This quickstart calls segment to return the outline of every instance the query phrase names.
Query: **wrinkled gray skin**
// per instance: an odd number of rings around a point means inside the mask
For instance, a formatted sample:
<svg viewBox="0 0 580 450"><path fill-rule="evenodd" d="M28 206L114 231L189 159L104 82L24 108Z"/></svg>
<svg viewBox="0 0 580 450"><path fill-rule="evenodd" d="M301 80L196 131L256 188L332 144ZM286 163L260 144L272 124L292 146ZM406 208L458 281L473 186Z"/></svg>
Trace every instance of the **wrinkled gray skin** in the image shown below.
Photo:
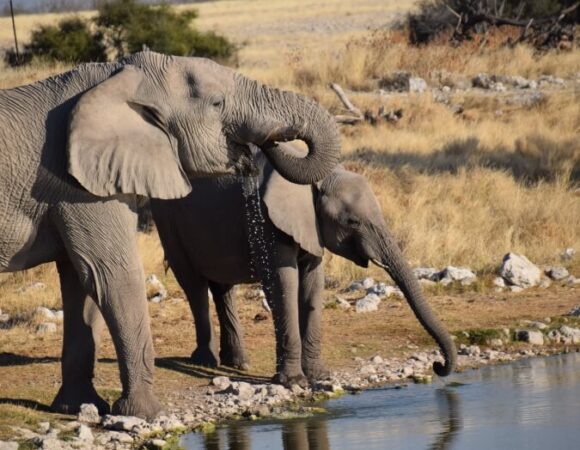
<svg viewBox="0 0 580 450"><path fill-rule="evenodd" d="M246 142L261 145L274 165L292 180L307 184L326 175L337 161L339 148L338 135L332 119L319 105L298 95L272 89L245 78L231 70L205 59L172 57L144 51L115 63L84 65L62 75L22 87L0 91L0 272L17 271L55 260L60 277L64 308L64 338L62 368L62 385L51 407L58 411L77 412L81 403L95 403L103 413L110 408L97 394L92 383L98 335L103 323L95 301L112 335L118 358L123 391L112 412L152 418L161 408L153 393L153 352L142 269L137 252L136 237L135 194L167 199L184 197L192 190L188 179L202 175L247 172L250 168ZM297 160L276 146L276 141L296 137L308 142L310 153L305 159Z"/></svg>
<svg viewBox="0 0 580 450"><path fill-rule="evenodd" d="M439 345L445 358L445 364L436 363L433 370L441 376L448 375L456 365L456 352L454 343L427 303L416 279L387 228L377 201L364 177L340 167L335 168L329 177L314 186L301 186L285 180L267 164L260 182L265 233L271 240L265 244L249 237L255 234L244 218L245 203L241 181L233 177L192 181L196 195L173 201L151 201L152 211L169 264L186 294L194 316L198 346L191 356L195 363L212 366L222 364L245 369L248 363L233 294L233 285L263 280L269 275L262 269L252 270L252 251L261 263L272 268L268 300L273 307L277 345L277 382L305 384L306 380L320 378L325 372L321 359L321 318L324 283L322 259L323 247L366 268L370 260L385 269L401 289L420 322ZM210 319L208 305L208 286L215 301L221 329L219 357Z"/></svg>

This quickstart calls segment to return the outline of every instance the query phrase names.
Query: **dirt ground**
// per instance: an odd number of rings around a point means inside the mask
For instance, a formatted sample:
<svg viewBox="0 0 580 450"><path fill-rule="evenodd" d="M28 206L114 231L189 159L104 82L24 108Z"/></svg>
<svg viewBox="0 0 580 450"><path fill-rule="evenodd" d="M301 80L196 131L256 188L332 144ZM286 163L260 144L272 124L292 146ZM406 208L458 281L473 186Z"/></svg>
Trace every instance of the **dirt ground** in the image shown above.
<svg viewBox="0 0 580 450"><path fill-rule="evenodd" d="M170 407L182 405L185 397L191 402L192 390L207 383L215 374L224 374L249 381L266 379L274 373L274 347L272 320L254 321L256 314L263 311L260 301L247 299L248 289L243 287L238 292L240 311L252 368L246 373L227 370L212 370L189 364L188 358L195 345L194 328L188 306L177 289L170 289L170 300L150 306L156 354L156 392L165 404ZM57 333L43 335L31 332L30 327L23 324L0 334L0 439L12 435L10 425L33 425L41 421L67 421L68 417L48 412L48 406L58 389L60 381L60 356L62 324ZM325 309L323 326L324 334L323 356L329 367L336 370L354 366L354 357L369 358L376 354L387 357L412 353L421 349L434 347L432 340L421 328L404 301L392 298L382 301L378 312L362 314L334 309ZM451 332L472 329L514 327L523 319L538 320L563 315L580 302L580 288L553 286L548 289L535 288L519 293L497 293L484 288L482 292L454 292L452 287L449 293L429 295L429 301ZM100 350L95 382L98 391L111 402L120 392L116 360L111 341L107 335ZM329 299L335 295L335 291L326 291Z"/></svg>

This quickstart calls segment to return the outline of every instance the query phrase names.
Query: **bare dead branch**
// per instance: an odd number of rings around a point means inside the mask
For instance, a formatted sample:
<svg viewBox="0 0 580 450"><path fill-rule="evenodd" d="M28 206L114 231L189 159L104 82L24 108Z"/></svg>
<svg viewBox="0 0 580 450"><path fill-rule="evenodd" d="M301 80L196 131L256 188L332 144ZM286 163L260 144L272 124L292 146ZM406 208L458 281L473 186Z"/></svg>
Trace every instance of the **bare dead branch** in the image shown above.
<svg viewBox="0 0 580 450"><path fill-rule="evenodd" d="M347 109L349 111L357 116L362 120L363 115L361 111L352 104L342 89L339 85L335 83L330 83L330 87L337 95L340 100Z"/></svg>

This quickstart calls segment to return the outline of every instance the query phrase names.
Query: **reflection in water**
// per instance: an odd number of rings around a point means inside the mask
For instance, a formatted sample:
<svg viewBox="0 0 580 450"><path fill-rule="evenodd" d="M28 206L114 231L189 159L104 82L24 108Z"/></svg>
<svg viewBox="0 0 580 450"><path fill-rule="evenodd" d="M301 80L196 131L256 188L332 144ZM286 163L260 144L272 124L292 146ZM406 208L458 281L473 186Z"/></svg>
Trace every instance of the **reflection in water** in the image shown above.
<svg viewBox="0 0 580 450"><path fill-rule="evenodd" d="M328 413L305 419L281 420L253 422L237 422L219 427L216 432L208 435L190 434L181 441L186 449L226 450L242 450L281 449L287 450L388 449L429 449L434 450L455 449L576 449L580 440L580 413L578 392L580 388L580 353L554 357L530 360L453 375L453 381L461 382L456 386L444 386L440 380L432 385L411 385L404 389L387 388L368 391L356 396L347 396L324 403Z"/></svg>
<svg viewBox="0 0 580 450"><path fill-rule="evenodd" d="M445 450L450 448L455 437L462 427L461 409L459 394L449 389L441 389L437 391L436 399L441 411L441 421L443 429L437 436L437 440L428 448L431 450Z"/></svg>

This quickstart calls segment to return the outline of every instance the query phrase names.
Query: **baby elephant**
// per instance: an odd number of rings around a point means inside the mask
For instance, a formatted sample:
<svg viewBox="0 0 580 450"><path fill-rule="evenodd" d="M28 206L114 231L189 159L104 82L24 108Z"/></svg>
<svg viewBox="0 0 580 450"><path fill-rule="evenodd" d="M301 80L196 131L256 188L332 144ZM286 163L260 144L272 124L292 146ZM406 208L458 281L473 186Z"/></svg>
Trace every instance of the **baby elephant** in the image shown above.
<svg viewBox="0 0 580 450"><path fill-rule="evenodd" d="M364 267L371 261L386 270L401 289L418 319L439 345L445 358L445 364L435 363L434 370L438 375L447 376L455 367L456 353L453 341L424 299L420 286L387 228L377 201L364 177L338 166L327 178L315 185L298 185L286 181L262 158L258 158L263 168L258 183L262 220L259 214L249 214L242 179L226 177L191 180L194 194L182 199L165 201L152 200L151 207L168 263L185 292L194 316L198 346L191 356L194 363L212 366L221 364L241 368L248 367L239 322L232 293L235 284L262 281L273 311L276 334L277 372L274 380L283 384L301 384L324 376L325 370L321 360L321 318L324 284L322 257L325 248ZM209 313L208 286L213 295L221 327L219 358ZM257 232L255 224L263 224L264 234Z"/></svg>

